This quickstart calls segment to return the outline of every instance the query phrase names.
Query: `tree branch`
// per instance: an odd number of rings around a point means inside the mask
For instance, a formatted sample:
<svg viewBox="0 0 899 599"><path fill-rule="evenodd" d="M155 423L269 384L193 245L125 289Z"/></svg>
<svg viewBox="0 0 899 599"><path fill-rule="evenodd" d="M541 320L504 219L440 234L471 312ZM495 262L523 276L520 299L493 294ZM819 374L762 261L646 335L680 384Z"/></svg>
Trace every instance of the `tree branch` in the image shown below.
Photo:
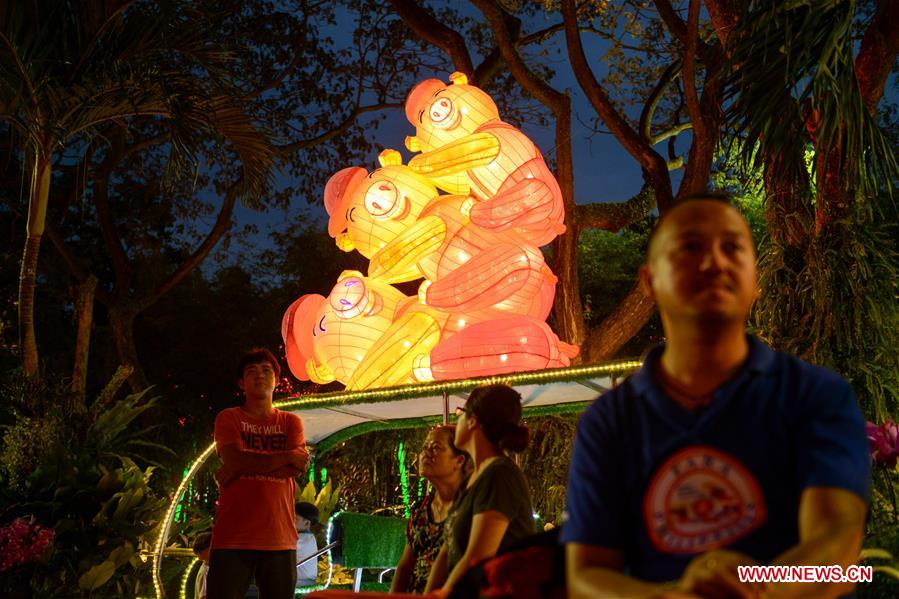
<svg viewBox="0 0 899 599"><path fill-rule="evenodd" d="M681 133L692 128L692 123L686 122L675 126L650 138L650 143L654 145L673 137L675 137Z"/></svg>
<svg viewBox="0 0 899 599"><path fill-rule="evenodd" d="M183 261L177 269L163 282L154 290L142 297L134 299L135 314L145 309L171 290L205 259L231 225L231 219L236 201L243 181L239 178L230 185L226 193L220 210L215 223L205 239L189 257Z"/></svg>
<svg viewBox="0 0 899 599"><path fill-rule="evenodd" d="M387 108L402 108L402 104L385 102L373 105L361 107L358 105L346 119L334 128L318 136L311 138L280 146L276 146L276 150L279 155L283 156L292 152L308 148L327 141L351 127L359 116L366 113L373 112Z"/></svg>
<svg viewBox="0 0 899 599"><path fill-rule="evenodd" d="M855 61L855 70L861 94L866 107L872 115L876 113L876 108L884 92L884 88L899 51L899 2L893 0L878 3L878 11L868 26L862 39L859 53Z"/></svg>
<svg viewBox="0 0 899 599"><path fill-rule="evenodd" d="M482 63L476 68L472 84L482 87L496 76L506 64L501 49L498 45L487 55ZM505 24L512 44L516 47L540 39L537 34L527 37L532 39L526 43L520 38L521 30L521 21L512 15L504 13Z"/></svg>
<svg viewBox="0 0 899 599"><path fill-rule="evenodd" d="M604 319L597 327L592 330L582 346L582 352L585 357L585 362L592 363L600 363L612 359L621 347L636 335L654 313L655 303L643 293L639 283L635 283L628 293L611 314Z"/></svg>
<svg viewBox="0 0 899 599"><path fill-rule="evenodd" d="M561 6L565 22L566 39L571 63L580 86L587 96L591 104L614 136L645 170L650 182L654 187L658 206L662 210L666 209L672 198L672 190L665 159L651 148L615 109L607 95L597 82L586 60L578 29L574 0L562 0Z"/></svg>
<svg viewBox="0 0 899 599"><path fill-rule="evenodd" d="M641 112L639 127L642 138L651 145L655 145L659 141L654 141L651 133L652 119L661 100L665 89L676 77L681 70L682 61L678 60L667 67L663 72L651 93Z"/></svg>
<svg viewBox="0 0 899 599"><path fill-rule="evenodd" d="M413 0L389 0L396 12L409 27L421 38L445 51L450 57L453 62L455 70L462 72L468 76L474 78L475 72L471 58L463 37L456 31L448 27L436 19L426 10L419 5Z"/></svg>
<svg viewBox="0 0 899 599"><path fill-rule="evenodd" d="M645 217L656 207L655 192L650 184L644 184L640 191L633 197L623 202L612 202L608 203L596 202L588 204L577 205L578 216L577 221L582 228L596 228L611 232L618 232L623 228Z"/></svg>
<svg viewBox="0 0 899 599"><path fill-rule="evenodd" d="M740 0L705 0L706 8L709 14L710 20L717 36L726 51L730 43L730 35L737 27L740 21L741 13L744 3Z"/></svg>
<svg viewBox="0 0 899 599"><path fill-rule="evenodd" d="M554 113L564 105L569 105L570 101L565 95L554 89L544 81L532 73L515 50L515 40L508 26L507 13L490 0L472 0L473 4L485 15L490 23L503 57L508 65L511 72L518 82L524 89L553 111Z"/></svg>
<svg viewBox="0 0 899 599"><path fill-rule="evenodd" d="M66 243L62 238L60 234L52 224L48 223L46 227L45 232L53 245L74 277L83 284L92 274L80 265ZM112 296L102 288L97 288L95 292L95 297L105 305L110 306L113 302Z"/></svg>
<svg viewBox="0 0 899 599"><path fill-rule="evenodd" d="M699 0L690 0L688 12L687 33L684 40L683 83L687 109L693 126L695 137L707 138L709 131L700 111L695 79L696 56L698 37Z"/></svg>
<svg viewBox="0 0 899 599"><path fill-rule="evenodd" d="M93 177L93 187L92 194L102 237L106 246L113 268L116 281L115 290L116 295L127 294L131 279L131 270L129 261L113 222L109 206L108 195L108 188L111 174L123 155L124 147L123 139L124 131L116 130L110 145L110 152L97 169Z"/></svg>
<svg viewBox="0 0 899 599"><path fill-rule="evenodd" d="M680 17L674 9L668 0L655 0L655 4L662 19L669 31L685 46L687 42L687 38L688 34L687 25Z"/></svg>

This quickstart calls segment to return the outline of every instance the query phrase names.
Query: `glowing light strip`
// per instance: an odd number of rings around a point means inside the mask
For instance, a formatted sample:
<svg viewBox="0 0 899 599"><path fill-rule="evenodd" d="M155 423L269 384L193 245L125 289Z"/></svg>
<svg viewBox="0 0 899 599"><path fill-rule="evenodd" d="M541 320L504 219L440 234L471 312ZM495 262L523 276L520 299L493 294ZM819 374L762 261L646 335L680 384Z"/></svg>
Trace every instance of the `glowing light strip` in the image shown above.
<svg viewBox="0 0 899 599"><path fill-rule="evenodd" d="M188 582L191 572L197 563L201 563L199 559L195 558L188 566L184 573L182 577L180 593L180 599L188 599L187 594L187 588Z"/></svg>
<svg viewBox="0 0 899 599"><path fill-rule="evenodd" d="M276 408L316 408L359 403L381 402L430 396L469 390L477 386L487 384L505 384L513 386L543 383L575 381L579 379L601 376L617 376L626 374L640 367L642 363L636 359L613 363L562 368L456 380L378 388L361 391L342 391L323 394L299 396L273 402Z"/></svg>
<svg viewBox="0 0 899 599"><path fill-rule="evenodd" d="M411 518L408 482L407 471L405 461L406 452L403 440L400 440L397 452L400 474L404 511L404 515L406 519Z"/></svg>
<svg viewBox="0 0 899 599"><path fill-rule="evenodd" d="M180 498L185 488L192 479L193 475L203 464L208 457L215 449L215 444L213 441L191 465L181 482L177 490L174 495L165 517L164 524L157 539L153 557L153 582L157 598L164 597L161 578L161 567L162 557L166 541L168 537L173 520L174 513L179 503Z"/></svg>

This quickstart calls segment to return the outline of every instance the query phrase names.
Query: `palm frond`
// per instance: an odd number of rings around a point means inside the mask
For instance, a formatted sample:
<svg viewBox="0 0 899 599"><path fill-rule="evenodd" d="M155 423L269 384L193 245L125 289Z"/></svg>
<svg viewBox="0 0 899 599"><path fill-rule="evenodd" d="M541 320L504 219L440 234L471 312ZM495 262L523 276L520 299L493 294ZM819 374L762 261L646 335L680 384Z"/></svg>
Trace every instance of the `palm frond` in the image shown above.
<svg viewBox="0 0 899 599"><path fill-rule="evenodd" d="M126 122L135 118L157 119L169 126L172 152L167 175L176 178L195 169L197 152L210 138L226 143L238 158L241 166L239 195L249 204L269 190L275 151L269 135L258 127L234 99L240 96L227 69L234 55L210 33L217 20L209 15L199 15L191 2L125 1L121 2L36 0L14 4L0 13L0 117L38 140L55 140L60 146L109 122Z"/></svg>
<svg viewBox="0 0 899 599"><path fill-rule="evenodd" d="M777 156L776 175L796 181L805 167L802 148L811 138L798 125L812 115L817 128L814 132L817 153L838 151L842 159L845 187L875 197L881 190L891 194L899 172L894 151L872 115L866 109L856 80L851 29L855 3L835 0L756 0L748 4L731 50L732 73L727 83L728 119L734 130L745 138L744 148L753 148L757 141L762 150L754 157L744 152L743 160L756 166L768 157Z"/></svg>

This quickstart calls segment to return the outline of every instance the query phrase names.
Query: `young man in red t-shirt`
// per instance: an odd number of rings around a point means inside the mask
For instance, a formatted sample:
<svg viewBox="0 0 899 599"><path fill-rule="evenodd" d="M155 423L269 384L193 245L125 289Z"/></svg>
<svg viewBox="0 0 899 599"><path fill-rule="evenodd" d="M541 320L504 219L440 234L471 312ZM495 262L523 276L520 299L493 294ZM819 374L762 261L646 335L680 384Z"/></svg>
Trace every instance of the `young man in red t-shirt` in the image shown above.
<svg viewBox="0 0 899 599"><path fill-rule="evenodd" d="M238 384L245 396L243 405L221 411L215 421L215 443L223 465L216 474L220 492L213 533L207 588L207 599L242 599L254 577L262 599L285 599L294 597L297 532L294 513L295 478L306 470L308 462L301 419L297 415L272 407L273 393L280 374L280 365L267 349L253 349L240 359Z"/></svg>

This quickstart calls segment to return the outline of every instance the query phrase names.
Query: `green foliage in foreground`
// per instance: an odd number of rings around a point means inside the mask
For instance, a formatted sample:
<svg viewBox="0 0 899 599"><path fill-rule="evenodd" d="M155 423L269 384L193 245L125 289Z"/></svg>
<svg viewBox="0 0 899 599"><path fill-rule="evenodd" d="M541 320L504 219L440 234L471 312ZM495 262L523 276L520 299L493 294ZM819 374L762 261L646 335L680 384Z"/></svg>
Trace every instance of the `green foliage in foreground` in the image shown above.
<svg viewBox="0 0 899 599"><path fill-rule="evenodd" d="M0 527L21 516L33 516L36 522L55 531L54 543L40 560L14 566L0 574L0 595L7 597L123 597L149 593L148 582L149 563L140 561L139 551L150 543L151 534L164 512L166 501L150 485L156 466L144 454L164 455L170 451L148 440L156 426L142 427L139 422L155 404L156 398L148 399L145 392L114 400L116 389L107 389L87 408L72 400L63 387L37 387L16 377L3 388L4 402L12 407L3 424L0 451Z"/></svg>

